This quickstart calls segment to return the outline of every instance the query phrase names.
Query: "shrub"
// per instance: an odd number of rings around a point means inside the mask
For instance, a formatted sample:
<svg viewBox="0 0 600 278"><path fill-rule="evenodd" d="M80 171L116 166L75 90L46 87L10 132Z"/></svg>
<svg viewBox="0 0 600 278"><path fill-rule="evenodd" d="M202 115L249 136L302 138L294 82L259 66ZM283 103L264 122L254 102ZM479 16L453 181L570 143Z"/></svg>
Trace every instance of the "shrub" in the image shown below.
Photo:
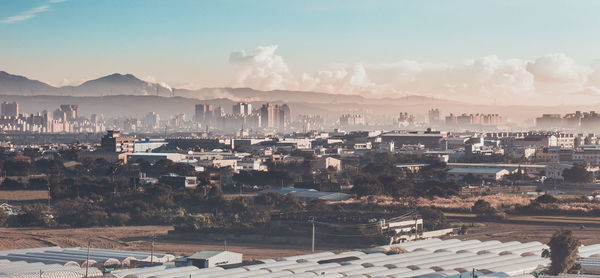
<svg viewBox="0 0 600 278"><path fill-rule="evenodd" d="M405 253L408 251L400 246L393 246L386 252L384 252L388 255L395 254L400 254Z"/></svg>
<svg viewBox="0 0 600 278"><path fill-rule="evenodd" d="M545 194L538 197L534 200L534 202L544 204L553 203L557 203L558 201L558 199L551 195Z"/></svg>
<svg viewBox="0 0 600 278"><path fill-rule="evenodd" d="M482 199L476 201L472 208L471 207L472 212L478 215L479 216L490 216L495 214L496 213L496 209L492 207L490 203Z"/></svg>
<svg viewBox="0 0 600 278"><path fill-rule="evenodd" d="M123 226L127 224L131 218L128 213L111 213L110 216L110 220L111 224L118 226Z"/></svg>

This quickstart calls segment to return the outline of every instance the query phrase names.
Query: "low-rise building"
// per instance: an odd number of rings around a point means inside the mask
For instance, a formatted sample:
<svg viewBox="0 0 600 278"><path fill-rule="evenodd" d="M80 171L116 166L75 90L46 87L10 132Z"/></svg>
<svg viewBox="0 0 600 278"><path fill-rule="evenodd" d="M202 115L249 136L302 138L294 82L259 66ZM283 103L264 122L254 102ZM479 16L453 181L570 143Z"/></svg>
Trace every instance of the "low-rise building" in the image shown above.
<svg viewBox="0 0 600 278"><path fill-rule="evenodd" d="M174 174L168 174L170 175L165 175L161 176L159 180L161 183L169 185L173 187L193 188L197 187L197 178L194 176L182 176Z"/></svg>
<svg viewBox="0 0 600 278"><path fill-rule="evenodd" d="M504 176L510 173L509 171L503 168L453 168L448 171L448 179L454 181L463 181L466 176L471 175L480 180L495 181L501 180Z"/></svg>
<svg viewBox="0 0 600 278"><path fill-rule="evenodd" d="M222 250L203 250L192 255L187 258L188 263L199 268L207 268L242 263L243 254L239 253Z"/></svg>

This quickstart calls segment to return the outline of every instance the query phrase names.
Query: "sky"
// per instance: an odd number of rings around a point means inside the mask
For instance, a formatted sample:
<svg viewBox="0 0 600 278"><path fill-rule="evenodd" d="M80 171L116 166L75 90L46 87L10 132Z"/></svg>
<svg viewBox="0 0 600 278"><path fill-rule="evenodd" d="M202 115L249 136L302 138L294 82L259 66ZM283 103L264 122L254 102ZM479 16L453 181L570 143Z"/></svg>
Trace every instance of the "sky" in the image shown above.
<svg viewBox="0 0 600 278"><path fill-rule="evenodd" d="M285 89L385 97L420 95L479 103L511 104L528 101L544 104L587 103L600 95L600 16L600 1L510 0L497 1L465 0L366 1L350 0L256 1L132 0L0 0L0 70L43 81L56 86L71 85L116 72L133 74L145 80L165 82L173 87L192 88L231 86L266 90Z"/></svg>

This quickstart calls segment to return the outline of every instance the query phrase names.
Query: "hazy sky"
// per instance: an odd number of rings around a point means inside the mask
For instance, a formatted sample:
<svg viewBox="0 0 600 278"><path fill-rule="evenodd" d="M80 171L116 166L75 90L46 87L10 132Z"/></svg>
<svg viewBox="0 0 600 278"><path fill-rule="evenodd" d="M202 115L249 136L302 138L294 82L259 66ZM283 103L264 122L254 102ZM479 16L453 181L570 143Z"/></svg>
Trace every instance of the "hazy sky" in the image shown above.
<svg viewBox="0 0 600 278"><path fill-rule="evenodd" d="M292 89L389 96L416 94L485 103L512 103L517 98L552 103L585 102L600 95L600 35L600 1L522 1L451 1L447 0L383 1L324 0L276 1L79 0L55 1L0 0L0 69L57 85L73 84L115 72L130 73L148 80L164 81L175 87L250 86L259 89Z"/></svg>

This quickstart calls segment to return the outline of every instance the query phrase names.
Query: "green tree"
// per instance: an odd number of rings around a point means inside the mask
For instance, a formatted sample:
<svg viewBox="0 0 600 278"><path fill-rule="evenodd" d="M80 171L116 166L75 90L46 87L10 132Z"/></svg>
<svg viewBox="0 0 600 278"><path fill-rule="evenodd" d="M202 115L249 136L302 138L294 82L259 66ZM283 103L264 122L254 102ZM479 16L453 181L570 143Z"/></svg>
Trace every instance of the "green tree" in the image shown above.
<svg viewBox="0 0 600 278"><path fill-rule="evenodd" d="M54 223L50 215L50 209L45 205L41 203L34 203L36 204L26 205L22 208L23 213L19 216L20 224L24 226L41 226L45 227L50 226Z"/></svg>
<svg viewBox="0 0 600 278"><path fill-rule="evenodd" d="M557 275L561 273L566 273L575 267L578 250L580 244L579 240L575 238L571 230L559 230L554 233L548 244L550 248L551 270L552 274Z"/></svg>
<svg viewBox="0 0 600 278"><path fill-rule="evenodd" d="M428 230L433 230L446 228L448 226L448 222L446 217L442 211L438 209L426 207L419 208L419 210L424 222L424 228Z"/></svg>
<svg viewBox="0 0 600 278"><path fill-rule="evenodd" d="M378 180L374 179L371 176L359 175L354 178L354 185L352 189L351 188L351 193L355 194L359 197L371 195L381 195L384 191L382 186Z"/></svg>
<svg viewBox="0 0 600 278"><path fill-rule="evenodd" d="M578 165L574 165L573 167L569 169L565 169L563 172L563 177L566 182L587 183L593 182L594 181L594 177L593 173L588 171L583 167Z"/></svg>
<svg viewBox="0 0 600 278"><path fill-rule="evenodd" d="M473 213L477 214L479 216L488 216L492 215L496 213L496 209L492 207L490 203L482 199L476 201L475 204L474 204L471 209Z"/></svg>

